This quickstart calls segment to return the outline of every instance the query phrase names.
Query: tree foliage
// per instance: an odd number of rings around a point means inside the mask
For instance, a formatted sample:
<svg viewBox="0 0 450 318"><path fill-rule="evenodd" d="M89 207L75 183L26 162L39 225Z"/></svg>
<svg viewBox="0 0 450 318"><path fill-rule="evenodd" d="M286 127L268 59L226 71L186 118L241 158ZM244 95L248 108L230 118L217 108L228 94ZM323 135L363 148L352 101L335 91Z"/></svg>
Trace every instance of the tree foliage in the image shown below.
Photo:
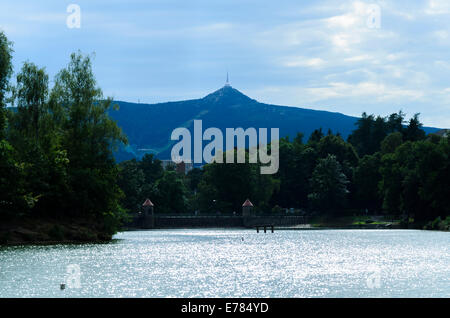
<svg viewBox="0 0 450 318"><path fill-rule="evenodd" d="M314 209L324 212L330 212L334 213L345 206L346 197L349 192L347 186L349 182L343 172L340 164L335 155L329 154L326 158L320 159L314 170L310 180L311 186L311 192L308 196Z"/></svg>
<svg viewBox="0 0 450 318"><path fill-rule="evenodd" d="M0 36L0 53L2 57L0 65L0 99L3 113L7 114L8 126L4 126L5 118L1 117L2 129L7 140L1 140L0 151L1 188L0 211L3 216L18 217L51 217L61 219L70 218L87 219L99 225L100 230L108 236L117 230L124 215L120 202L123 194L117 183L118 169L113 156L113 151L118 144L128 142L118 126L108 115L108 111L113 107L111 99L104 99L101 90L97 85L92 70L91 58L80 53L71 54L69 65L60 71L55 78L53 88L49 90L49 78L44 68L40 68L31 62L25 62L17 75L15 86L10 85L9 79L12 69L10 64L11 52L10 44L2 32ZM5 93L7 88L11 88L11 104L17 107L4 113Z"/></svg>
<svg viewBox="0 0 450 318"><path fill-rule="evenodd" d="M279 213L285 208L294 208L326 214L338 214L350 211L365 211L413 217L417 222L426 222L441 217L441 221L450 215L450 138L433 135L426 136L417 113L407 121L401 111L386 117L363 114L347 141L330 130L325 135L321 128L314 131L304 144L301 132L291 142L288 137L279 139L279 171L274 175L261 175L259 164L248 163L240 164L225 164L213 163L194 169L185 176L173 169L163 169L162 162L153 155L147 154L140 160L133 159L116 164L113 154L119 145L127 143L127 138L107 113L115 107L110 98L105 98L93 75L91 56L73 53L67 66L56 75L53 87L49 88L49 77L44 69L30 62L25 62L16 77L16 84L11 86L12 66L12 45L0 31L0 218L44 217L85 219L100 224L103 232L111 234L118 229L127 212L137 213L146 198L151 198L155 205L155 213L239 213L246 198L252 200L256 213ZM6 108L8 103L17 107L10 110Z"/></svg>

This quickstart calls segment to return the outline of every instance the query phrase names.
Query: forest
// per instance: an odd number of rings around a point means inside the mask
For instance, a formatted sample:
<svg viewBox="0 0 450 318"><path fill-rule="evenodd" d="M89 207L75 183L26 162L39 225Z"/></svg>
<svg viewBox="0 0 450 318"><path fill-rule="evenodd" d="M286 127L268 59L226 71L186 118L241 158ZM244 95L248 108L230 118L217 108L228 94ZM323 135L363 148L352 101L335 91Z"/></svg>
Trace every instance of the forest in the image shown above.
<svg viewBox="0 0 450 318"><path fill-rule="evenodd" d="M134 159L120 162L118 182L125 195L121 204L129 211L138 211L145 198L149 197L155 205L155 213L190 214L195 212L207 214L216 213L227 214L240 213L242 204L248 197L254 203L256 212L261 214L282 213L291 208L304 214L337 216L356 215L388 215L397 218L413 219L416 224L422 227L431 221L438 220L435 225L449 216L450 162L450 139L433 134L425 135L417 113L405 123L405 114L399 112L384 118L363 113L347 142L337 133L330 131L324 133L319 127L305 142L301 132L292 141L287 137L280 139L280 168L276 175L260 175L258 164L225 164L213 163L191 170L186 176L173 170L163 170L160 161L152 155L146 155L139 161Z"/></svg>
<svg viewBox="0 0 450 318"><path fill-rule="evenodd" d="M178 173L175 169L163 169L160 160L149 153L139 160L135 159L116 163L114 153L120 145L127 144L127 137L107 113L116 106L111 98L105 98L93 75L91 56L78 52L71 55L67 66L56 75L50 88L47 71L31 62L25 62L16 74L12 68L13 47L4 33L0 34L0 227L12 227L27 221L46 220L45 233L56 239L64 237L107 240L129 220L131 214L138 212L146 198L151 198L157 214L240 213L242 204L248 197L255 206L255 212L261 214L282 213L291 208L306 214L335 216L364 214L389 215L410 219L421 228L439 228L450 220L450 139L433 134L425 135L417 113L409 121L401 111L386 117L362 114L352 134L345 141L338 132L317 130L306 140L300 131L292 141L287 137L280 139L280 166L278 174L261 176L258 164L223 164L213 163L191 170L187 175ZM76 224L81 227L72 230L71 235L63 234L62 224L66 224L64 230Z"/></svg>

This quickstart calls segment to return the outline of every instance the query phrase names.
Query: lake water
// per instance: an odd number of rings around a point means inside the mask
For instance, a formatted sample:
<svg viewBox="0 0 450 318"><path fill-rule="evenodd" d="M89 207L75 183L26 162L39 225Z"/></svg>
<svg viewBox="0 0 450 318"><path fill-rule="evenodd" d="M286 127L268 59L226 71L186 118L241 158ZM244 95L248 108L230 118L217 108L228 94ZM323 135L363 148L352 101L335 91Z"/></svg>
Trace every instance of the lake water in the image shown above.
<svg viewBox="0 0 450 318"><path fill-rule="evenodd" d="M408 230L324 230L259 232L241 229L206 229L184 230L180 229L125 232L117 234L113 243L101 244L8 247L0 248L0 297L450 297L450 233ZM60 284L66 282L65 290L60 290Z"/></svg>

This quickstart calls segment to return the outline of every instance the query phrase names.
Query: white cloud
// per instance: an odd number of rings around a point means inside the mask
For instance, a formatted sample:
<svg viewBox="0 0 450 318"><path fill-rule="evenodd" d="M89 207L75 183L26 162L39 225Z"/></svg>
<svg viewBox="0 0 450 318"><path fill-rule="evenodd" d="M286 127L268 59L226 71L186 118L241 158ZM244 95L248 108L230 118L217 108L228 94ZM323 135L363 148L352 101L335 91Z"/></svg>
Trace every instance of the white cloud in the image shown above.
<svg viewBox="0 0 450 318"><path fill-rule="evenodd" d="M449 14L450 12L450 2L447 0L429 0L428 2L428 6L425 12L430 15L434 15Z"/></svg>
<svg viewBox="0 0 450 318"><path fill-rule="evenodd" d="M444 68L448 70L450 70L450 63L446 61L439 60L434 62L435 66L439 68Z"/></svg>
<svg viewBox="0 0 450 318"><path fill-rule="evenodd" d="M387 85L383 83L369 82L362 82L354 84L342 82L333 82L328 84L328 86L311 88L305 89L314 100L326 100L332 98L347 98L351 95L351 98L360 97L372 97L376 98L380 101L397 100L401 99L408 100L415 100L424 96L423 92L414 90L410 90L392 86L391 84Z"/></svg>
<svg viewBox="0 0 450 318"><path fill-rule="evenodd" d="M358 55L349 57L344 59L344 61L349 62L356 62L369 61L373 59L374 58L370 55L368 54L364 54L362 55Z"/></svg>
<svg viewBox="0 0 450 318"><path fill-rule="evenodd" d="M432 33L439 39L444 40L448 39L449 35L449 32L446 30L439 30Z"/></svg>
<svg viewBox="0 0 450 318"><path fill-rule="evenodd" d="M149 28L130 22L103 22L91 26L92 29L98 29L106 31L111 34L113 34L143 39L160 37L167 38L194 37L198 38L203 37L216 37L220 35L222 36L232 34L230 33L238 27L230 23L224 22L207 24L203 24L192 26L186 26L167 28Z"/></svg>
<svg viewBox="0 0 450 318"><path fill-rule="evenodd" d="M359 16L355 16L354 14L343 14L345 15L336 16L326 19L326 22L330 28L347 28L354 27L359 24L361 20Z"/></svg>
<svg viewBox="0 0 450 318"><path fill-rule="evenodd" d="M0 1L0 24L15 43L17 62L28 58L52 69L59 69L61 61L69 52L79 49L85 52L97 51L98 57L95 63L99 78L106 83L104 90L114 92L118 98L136 100L150 94L152 101L175 99L179 96L193 96L192 92L214 86L218 73L229 69L240 82L234 84L252 97L268 99L273 103L301 106L309 105L326 110L338 109L342 112L357 115L364 111L398 110L398 105L410 105L410 112L420 112L431 121L427 125L440 125L446 115L450 119L449 81L447 75L450 65L448 54L450 34L450 0L399 1L395 0L323 0L310 2L291 0L255 7L255 1L199 1L188 3L181 1L132 1L126 5L120 0L101 0L82 3L82 29L68 31L65 25L66 5L46 0L34 4L28 0ZM367 25L372 4L379 4L381 11L381 28L372 28Z"/></svg>
<svg viewBox="0 0 450 318"><path fill-rule="evenodd" d="M293 57L295 58L290 58L285 60L285 61L281 64L287 67L320 67L325 65L326 63L323 59L319 58L298 57Z"/></svg>

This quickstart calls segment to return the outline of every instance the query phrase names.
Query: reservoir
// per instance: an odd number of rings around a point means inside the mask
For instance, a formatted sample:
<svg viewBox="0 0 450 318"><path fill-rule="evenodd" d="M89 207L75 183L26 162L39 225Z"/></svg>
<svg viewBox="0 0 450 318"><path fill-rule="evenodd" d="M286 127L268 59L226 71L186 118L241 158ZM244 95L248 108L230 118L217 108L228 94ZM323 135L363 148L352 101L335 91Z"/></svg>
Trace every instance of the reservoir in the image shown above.
<svg viewBox="0 0 450 318"><path fill-rule="evenodd" d="M96 244L0 247L0 297L450 297L450 234L445 232L408 230L288 230L263 233L248 229L176 229L121 232L114 236L114 241L104 244Z"/></svg>

